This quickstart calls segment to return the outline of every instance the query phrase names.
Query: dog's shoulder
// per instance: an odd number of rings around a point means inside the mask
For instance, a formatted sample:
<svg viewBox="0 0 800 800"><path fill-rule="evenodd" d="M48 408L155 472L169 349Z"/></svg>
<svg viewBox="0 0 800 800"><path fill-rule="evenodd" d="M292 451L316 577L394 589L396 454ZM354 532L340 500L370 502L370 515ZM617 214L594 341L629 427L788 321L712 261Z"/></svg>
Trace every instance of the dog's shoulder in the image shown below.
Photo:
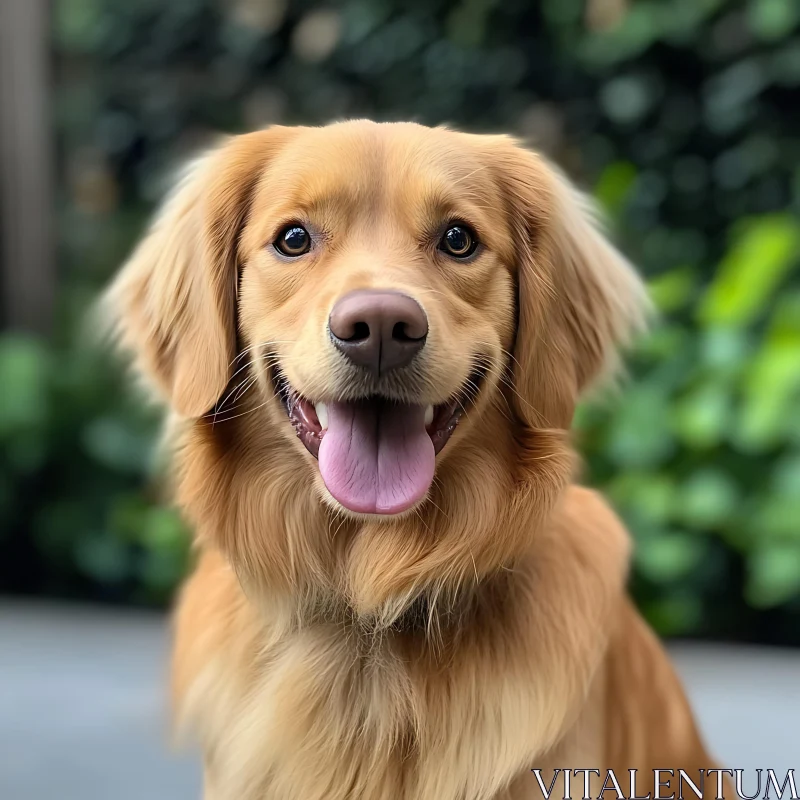
<svg viewBox="0 0 800 800"><path fill-rule="evenodd" d="M554 511L547 528L559 546L567 549L570 557L577 559L577 563L592 563L608 568L613 567L626 573L631 551L631 537L626 527L604 496L595 490L577 484L568 487Z"/></svg>
<svg viewBox="0 0 800 800"><path fill-rule="evenodd" d="M623 524L607 499L597 490L578 484L571 484L564 493L559 509L564 519L580 520L589 524L611 528L624 528Z"/></svg>

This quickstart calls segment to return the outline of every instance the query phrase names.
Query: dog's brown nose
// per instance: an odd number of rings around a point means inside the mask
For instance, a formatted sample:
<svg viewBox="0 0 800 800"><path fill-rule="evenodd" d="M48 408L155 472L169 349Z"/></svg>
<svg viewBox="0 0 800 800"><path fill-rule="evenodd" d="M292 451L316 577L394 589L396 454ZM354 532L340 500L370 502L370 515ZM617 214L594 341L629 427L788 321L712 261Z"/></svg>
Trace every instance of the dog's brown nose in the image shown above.
<svg viewBox="0 0 800 800"><path fill-rule="evenodd" d="M343 296L335 305L329 317L329 328L334 345L353 362L367 368L376 375L381 375L391 370L407 365L424 345L428 331L427 317L419 304L410 296L393 291L358 290Z"/></svg>

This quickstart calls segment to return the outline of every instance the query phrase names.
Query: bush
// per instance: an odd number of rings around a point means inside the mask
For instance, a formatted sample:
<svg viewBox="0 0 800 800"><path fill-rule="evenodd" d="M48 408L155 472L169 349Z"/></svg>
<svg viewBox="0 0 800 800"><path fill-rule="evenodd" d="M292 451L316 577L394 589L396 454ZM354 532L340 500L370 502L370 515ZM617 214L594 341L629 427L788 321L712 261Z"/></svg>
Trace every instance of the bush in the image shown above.
<svg viewBox="0 0 800 800"><path fill-rule="evenodd" d="M160 505L152 490L142 490L143 478L152 473L157 415L142 412L143 404L123 390L119 374L102 354L84 345L65 352L54 352L27 338L7 336L0 338L0 383L4 386L0 410L0 584L5 589L153 604L165 604L186 566L188 538L176 514Z"/></svg>

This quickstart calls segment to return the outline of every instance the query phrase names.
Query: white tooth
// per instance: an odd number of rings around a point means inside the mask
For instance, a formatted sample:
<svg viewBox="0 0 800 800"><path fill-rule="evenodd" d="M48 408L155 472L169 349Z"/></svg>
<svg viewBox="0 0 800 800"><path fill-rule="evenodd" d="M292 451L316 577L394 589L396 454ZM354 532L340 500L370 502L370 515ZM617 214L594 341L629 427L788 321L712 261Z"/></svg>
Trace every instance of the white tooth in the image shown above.
<svg viewBox="0 0 800 800"><path fill-rule="evenodd" d="M424 423L426 427L432 423L434 415L434 409L432 405L428 405L425 410Z"/></svg>
<svg viewBox="0 0 800 800"><path fill-rule="evenodd" d="M315 406L315 410L322 430L327 430L328 426L328 417L327 408L324 403L317 403Z"/></svg>

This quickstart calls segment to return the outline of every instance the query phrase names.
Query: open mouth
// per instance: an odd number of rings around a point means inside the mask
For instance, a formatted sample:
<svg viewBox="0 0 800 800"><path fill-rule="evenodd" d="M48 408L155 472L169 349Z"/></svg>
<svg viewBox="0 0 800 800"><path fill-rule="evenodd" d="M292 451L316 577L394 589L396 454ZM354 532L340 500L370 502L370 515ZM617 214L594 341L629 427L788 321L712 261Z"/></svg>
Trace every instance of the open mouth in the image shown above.
<svg viewBox="0 0 800 800"><path fill-rule="evenodd" d="M486 364L478 363L457 395L447 402L435 406L407 403L376 395L352 401L315 404L300 395L277 370L273 373L276 391L299 439L310 453L318 458L321 477L332 496L346 508L359 513L396 514L411 508L425 496L433 480L436 454L445 446L466 410L475 400L486 375Z"/></svg>

